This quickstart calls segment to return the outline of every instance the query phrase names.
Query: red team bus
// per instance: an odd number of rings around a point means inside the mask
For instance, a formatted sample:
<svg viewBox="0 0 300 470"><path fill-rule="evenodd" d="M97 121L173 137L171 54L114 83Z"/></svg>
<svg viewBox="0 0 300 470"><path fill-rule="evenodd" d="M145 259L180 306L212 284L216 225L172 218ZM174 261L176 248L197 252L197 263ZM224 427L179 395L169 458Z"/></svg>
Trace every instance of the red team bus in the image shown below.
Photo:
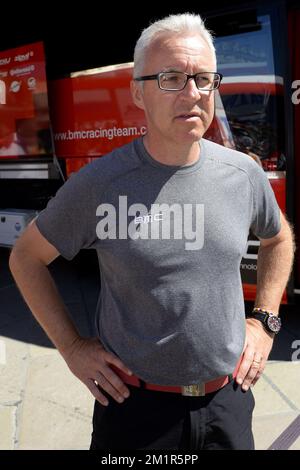
<svg viewBox="0 0 300 470"><path fill-rule="evenodd" d="M65 179L85 164L146 133L144 114L132 103L129 84L132 77L132 62L108 65L72 72L66 77L47 81L45 69L46 61L42 42L36 42L0 52L0 155L1 201L0 245L10 245L5 240L5 228L11 214L22 214L26 210L41 210ZM205 137L226 146L242 151L263 167L267 174L281 208L295 227L296 237L300 236L300 188L297 182L300 170L300 38L296 33L300 28L300 9L297 2L252 2L252 7L234 7L229 11L198 12L205 16L208 27L214 31L219 71L224 75L221 87L216 93L216 110L214 120ZM246 300L254 300L256 287L256 264L259 242L250 232L247 249L241 263L241 272ZM300 290L300 256L297 251L294 273L283 298L283 303L292 302ZM20 231L20 221L13 219L17 237Z"/></svg>

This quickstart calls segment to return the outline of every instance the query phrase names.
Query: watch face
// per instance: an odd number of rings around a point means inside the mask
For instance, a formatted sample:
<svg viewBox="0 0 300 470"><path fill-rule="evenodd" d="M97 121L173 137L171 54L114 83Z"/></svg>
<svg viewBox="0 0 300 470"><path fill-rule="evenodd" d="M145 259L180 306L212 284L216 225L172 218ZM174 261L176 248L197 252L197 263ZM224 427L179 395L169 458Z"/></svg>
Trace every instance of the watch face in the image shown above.
<svg viewBox="0 0 300 470"><path fill-rule="evenodd" d="M281 327L281 321L278 317L273 315L269 315L268 319L267 320L267 324L270 330L275 333L278 333Z"/></svg>

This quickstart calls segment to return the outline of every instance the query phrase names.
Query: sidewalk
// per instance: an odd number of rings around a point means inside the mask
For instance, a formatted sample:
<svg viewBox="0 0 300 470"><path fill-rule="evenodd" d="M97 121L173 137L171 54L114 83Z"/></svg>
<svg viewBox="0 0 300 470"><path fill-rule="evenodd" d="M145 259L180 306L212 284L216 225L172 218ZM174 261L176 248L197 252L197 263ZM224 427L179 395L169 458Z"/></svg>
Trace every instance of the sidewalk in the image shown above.
<svg viewBox="0 0 300 470"><path fill-rule="evenodd" d="M0 326L0 450L15 449L88 449L90 441L93 398L87 388L73 376L62 359L31 315L17 291L7 267L8 251L0 248L0 303L1 307ZM286 432L288 427L300 414L300 318L295 310L283 309L283 329L276 341L264 374L253 390L256 402L253 428L257 449L266 449L281 435L278 445L280 449L300 450L300 424L299 420ZM88 253L83 267L77 259L69 263L60 258L53 263L51 269L63 297L70 310L77 325L82 334L91 335L94 331L94 312L97 300L98 275L94 258ZM291 356L295 352L297 361L291 363Z"/></svg>
<svg viewBox="0 0 300 470"><path fill-rule="evenodd" d="M0 249L0 303L1 307L0 324L0 450L7 449L87 449L90 443L92 414L94 401L88 389L74 377L57 351L52 345L27 308L20 295L7 268L8 250ZM97 299L98 274L94 258L87 253L86 261L79 271L78 260L70 263L59 257L51 266L51 272L79 330L84 336L91 336L94 332L94 315Z"/></svg>

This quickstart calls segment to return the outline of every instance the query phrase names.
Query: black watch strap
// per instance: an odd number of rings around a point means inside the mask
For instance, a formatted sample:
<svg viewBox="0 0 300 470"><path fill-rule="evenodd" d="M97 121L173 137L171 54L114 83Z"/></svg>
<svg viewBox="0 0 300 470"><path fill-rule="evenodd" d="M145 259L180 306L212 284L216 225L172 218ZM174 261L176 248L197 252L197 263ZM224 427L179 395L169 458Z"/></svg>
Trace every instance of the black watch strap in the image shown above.
<svg viewBox="0 0 300 470"><path fill-rule="evenodd" d="M279 318L270 312L268 312L262 309L256 308L250 313L245 316L248 318L253 318L258 320L262 322L266 330L269 332L277 334L280 330L281 326L281 322L280 318Z"/></svg>
<svg viewBox="0 0 300 470"><path fill-rule="evenodd" d="M268 314L266 313L252 311L250 315L249 313L247 316L249 318L254 318L261 321L262 322L266 325L267 317L268 319Z"/></svg>

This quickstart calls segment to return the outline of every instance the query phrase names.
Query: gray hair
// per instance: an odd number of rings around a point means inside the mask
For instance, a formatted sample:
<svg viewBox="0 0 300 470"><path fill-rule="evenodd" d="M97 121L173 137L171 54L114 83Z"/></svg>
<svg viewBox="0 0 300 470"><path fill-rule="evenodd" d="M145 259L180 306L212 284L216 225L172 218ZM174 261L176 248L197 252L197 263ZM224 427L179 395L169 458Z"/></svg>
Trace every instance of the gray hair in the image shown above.
<svg viewBox="0 0 300 470"><path fill-rule="evenodd" d="M134 52L134 75L135 77L142 74L147 50L156 39L160 35L164 33L174 34L197 34L205 40L211 51L216 62L216 54L213 42L213 37L210 31L205 27L204 22L200 16L192 13L186 13L184 14L171 15L155 22L141 32L142 33L136 44Z"/></svg>

